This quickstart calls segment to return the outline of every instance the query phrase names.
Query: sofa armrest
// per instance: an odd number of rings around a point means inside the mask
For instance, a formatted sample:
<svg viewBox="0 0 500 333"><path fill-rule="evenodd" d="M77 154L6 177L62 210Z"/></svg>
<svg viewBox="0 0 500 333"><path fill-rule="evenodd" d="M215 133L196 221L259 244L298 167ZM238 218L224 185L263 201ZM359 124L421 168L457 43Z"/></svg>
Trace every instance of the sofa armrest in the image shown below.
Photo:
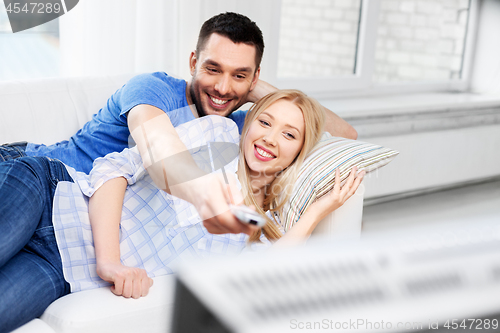
<svg viewBox="0 0 500 333"><path fill-rule="evenodd" d="M339 208L330 214L320 222L311 235L318 235L330 237L359 238L361 233L363 206L365 188L363 184L361 184L354 195Z"/></svg>
<svg viewBox="0 0 500 333"><path fill-rule="evenodd" d="M84 333L88 332L99 333L108 333L112 332L127 333L143 332L154 333L164 333L170 331L170 324L174 303L174 294L175 276L171 274L156 277L148 295L138 299L126 298L112 294L108 287L93 289L69 294L53 302L46 310L40 318L58 333Z"/></svg>
<svg viewBox="0 0 500 333"><path fill-rule="evenodd" d="M57 332L53 329L46 323L40 319L36 318L29 322L13 331L10 333L55 333Z"/></svg>

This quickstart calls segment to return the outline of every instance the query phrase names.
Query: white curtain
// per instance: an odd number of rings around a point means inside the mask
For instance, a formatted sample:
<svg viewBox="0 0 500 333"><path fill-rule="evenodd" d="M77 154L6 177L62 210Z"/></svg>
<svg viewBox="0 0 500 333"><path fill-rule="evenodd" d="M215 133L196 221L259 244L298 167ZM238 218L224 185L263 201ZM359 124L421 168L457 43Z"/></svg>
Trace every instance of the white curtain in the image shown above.
<svg viewBox="0 0 500 333"><path fill-rule="evenodd" d="M137 73L157 71L164 71L174 76L178 67L176 47L177 41L177 0L81 0L75 8L60 18L61 71L63 76L112 75L126 73Z"/></svg>
<svg viewBox="0 0 500 333"><path fill-rule="evenodd" d="M471 90L476 93L500 95L500 45L498 37L498 32L500 28L500 2L496 0L482 0L480 8L475 53L472 69Z"/></svg>

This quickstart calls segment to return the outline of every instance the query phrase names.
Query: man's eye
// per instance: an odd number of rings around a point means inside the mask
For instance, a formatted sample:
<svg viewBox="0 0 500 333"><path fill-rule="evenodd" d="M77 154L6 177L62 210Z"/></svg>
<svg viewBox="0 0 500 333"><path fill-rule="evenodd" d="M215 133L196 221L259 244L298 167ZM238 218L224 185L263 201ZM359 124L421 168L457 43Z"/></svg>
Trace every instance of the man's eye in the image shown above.
<svg viewBox="0 0 500 333"><path fill-rule="evenodd" d="M244 75L237 75L235 76L239 79L244 79L247 77Z"/></svg>
<svg viewBox="0 0 500 333"><path fill-rule="evenodd" d="M213 68L207 68L207 70L214 73L218 72L217 69Z"/></svg>

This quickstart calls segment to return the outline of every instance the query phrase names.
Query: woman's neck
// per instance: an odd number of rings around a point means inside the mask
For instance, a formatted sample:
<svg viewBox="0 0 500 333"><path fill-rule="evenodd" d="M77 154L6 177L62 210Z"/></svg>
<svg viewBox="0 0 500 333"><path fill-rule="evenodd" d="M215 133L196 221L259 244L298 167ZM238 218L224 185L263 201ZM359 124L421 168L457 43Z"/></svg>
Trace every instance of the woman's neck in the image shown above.
<svg viewBox="0 0 500 333"><path fill-rule="evenodd" d="M250 187L249 190L252 191L255 201L257 205L265 210L264 203L266 197L267 189L268 185L272 183L272 181L277 177L273 176L269 176L264 174L253 174L250 170L249 179L249 183ZM238 177L240 182L244 182L244 176L238 171Z"/></svg>
<svg viewBox="0 0 500 333"><path fill-rule="evenodd" d="M260 207L264 209L265 191L265 187L264 189L258 190L253 192L256 202Z"/></svg>
<svg viewBox="0 0 500 333"><path fill-rule="evenodd" d="M264 202L268 185L273 181L275 177L272 177L272 179L268 177L254 177L250 176L252 189L253 194L256 201L259 206L264 208Z"/></svg>

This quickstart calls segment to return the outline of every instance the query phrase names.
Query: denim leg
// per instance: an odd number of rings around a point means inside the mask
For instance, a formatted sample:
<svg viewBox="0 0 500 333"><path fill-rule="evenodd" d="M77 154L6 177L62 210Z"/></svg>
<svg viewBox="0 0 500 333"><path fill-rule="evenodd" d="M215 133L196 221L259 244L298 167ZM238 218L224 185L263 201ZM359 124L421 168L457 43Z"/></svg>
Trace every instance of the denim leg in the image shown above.
<svg viewBox="0 0 500 333"><path fill-rule="evenodd" d="M26 156L26 155L25 151L27 146L27 142L16 142L12 143L4 144L0 145L0 163L4 161L15 159L21 157Z"/></svg>
<svg viewBox="0 0 500 333"><path fill-rule="evenodd" d="M0 163L0 332L9 331L41 315L47 306L56 299L69 293L69 285L64 279L61 260L56 241L52 223L52 204L54 194L58 181L73 181L61 162L42 157L24 157Z"/></svg>
<svg viewBox="0 0 500 333"><path fill-rule="evenodd" d="M41 219L45 204L44 184L38 178L34 170L21 160L10 160L0 164L0 268L5 264L27 244L33 235Z"/></svg>
<svg viewBox="0 0 500 333"><path fill-rule="evenodd" d="M0 332L9 332L19 327L37 317L41 316L47 307L55 300L69 293L64 286L64 280L61 273L57 270L46 260L35 254L23 250L17 254L5 265L0 270Z"/></svg>

